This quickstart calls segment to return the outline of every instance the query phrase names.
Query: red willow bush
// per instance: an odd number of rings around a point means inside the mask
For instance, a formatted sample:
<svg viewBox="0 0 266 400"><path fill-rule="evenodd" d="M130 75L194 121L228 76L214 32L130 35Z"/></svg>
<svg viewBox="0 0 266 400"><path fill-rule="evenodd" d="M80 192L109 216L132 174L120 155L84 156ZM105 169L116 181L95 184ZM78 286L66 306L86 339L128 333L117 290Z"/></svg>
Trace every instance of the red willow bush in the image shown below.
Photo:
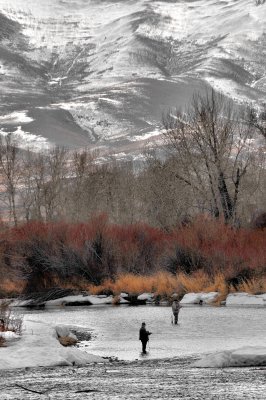
<svg viewBox="0 0 266 400"><path fill-rule="evenodd" d="M235 228L220 221L214 220L201 216L185 226L179 226L168 232L142 224L123 226L109 223L106 215L101 215L85 223L72 224L63 222L47 223L31 222L15 228L11 228L0 234L1 243L0 256L1 261L0 274L4 274L7 269L14 275L9 278L17 281L21 288L25 287L24 292L29 293L61 285L65 287L84 287L89 284L99 285L105 280L114 280L117 276L125 274L133 274L139 276L151 276L162 270L173 274L181 272L189 275L201 270L211 278L221 273L229 283L236 287L244 282L257 277L266 276L266 229L255 229Z"/></svg>

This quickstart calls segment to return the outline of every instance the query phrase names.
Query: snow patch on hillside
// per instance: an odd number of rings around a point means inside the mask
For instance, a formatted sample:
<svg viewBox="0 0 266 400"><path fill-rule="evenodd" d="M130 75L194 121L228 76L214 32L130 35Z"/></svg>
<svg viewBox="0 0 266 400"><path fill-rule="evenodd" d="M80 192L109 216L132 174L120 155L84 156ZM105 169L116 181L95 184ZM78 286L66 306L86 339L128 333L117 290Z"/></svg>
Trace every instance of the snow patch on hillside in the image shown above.
<svg viewBox="0 0 266 400"><path fill-rule="evenodd" d="M34 121L32 118L27 115L27 111L16 111L18 112L13 112L9 114L4 115L0 115L0 123L3 127L3 125L17 124L21 123L26 124Z"/></svg>
<svg viewBox="0 0 266 400"><path fill-rule="evenodd" d="M48 142L48 140L42 136L33 134L29 132L23 130L21 126L18 126L17 129L12 132L12 138L13 142L17 144L19 148L27 150L28 149L29 149L34 152L39 152L37 151L48 149L52 147L52 144ZM11 132L0 129L0 135L5 136L6 136L11 133Z"/></svg>
<svg viewBox="0 0 266 400"><path fill-rule="evenodd" d="M264 102L266 90L265 64L266 50L266 3L256 8L254 0L234 0L216 1L199 0L191 1L153 0L125 1L113 0L68 1L54 0L0 0L0 9L10 23L10 37L0 42L0 68L2 104L13 107L13 102L34 108L40 107L44 110L49 107L68 110L77 125L88 132L88 142L100 144L127 140L140 141L138 136L146 135L149 121L154 121L149 132L154 132L161 121L161 113L178 105L185 106L194 91L200 90L209 85L240 102ZM54 127L47 126L52 132Z"/></svg>

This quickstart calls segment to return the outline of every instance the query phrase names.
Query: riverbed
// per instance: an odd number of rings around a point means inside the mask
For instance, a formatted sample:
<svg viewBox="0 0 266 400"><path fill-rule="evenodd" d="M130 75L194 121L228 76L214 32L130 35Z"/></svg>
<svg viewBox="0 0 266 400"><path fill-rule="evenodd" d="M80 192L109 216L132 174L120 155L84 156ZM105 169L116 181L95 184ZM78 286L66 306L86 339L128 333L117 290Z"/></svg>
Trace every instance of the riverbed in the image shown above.
<svg viewBox="0 0 266 400"><path fill-rule="evenodd" d="M1 400L39 400L43 399L60 400L82 400L86 399L101 400L155 399L178 400L252 400L264 400L266 391L266 368L197 369L191 367L192 358L184 359L158 360L149 360L130 362L113 362L106 365L90 365L81 368L69 367L45 368L1 372L0 386Z"/></svg>

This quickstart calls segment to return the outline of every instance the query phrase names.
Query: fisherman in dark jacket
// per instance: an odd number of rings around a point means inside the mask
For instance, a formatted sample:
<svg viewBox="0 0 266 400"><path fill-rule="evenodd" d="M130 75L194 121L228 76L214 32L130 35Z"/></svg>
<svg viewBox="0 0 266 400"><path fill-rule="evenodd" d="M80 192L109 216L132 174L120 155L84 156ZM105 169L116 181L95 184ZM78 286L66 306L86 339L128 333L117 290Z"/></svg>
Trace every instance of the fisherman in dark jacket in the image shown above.
<svg viewBox="0 0 266 400"><path fill-rule="evenodd" d="M181 306L179 302L176 300L178 299L174 299L173 303L172 304L172 310L174 318L174 324L177 324L178 322L178 317Z"/></svg>
<svg viewBox="0 0 266 400"><path fill-rule="evenodd" d="M142 350L143 354L146 354L146 347L147 343L149 340L149 336L152 333L146 330L146 326L145 322L143 322L139 332L139 340L141 340L142 344Z"/></svg>

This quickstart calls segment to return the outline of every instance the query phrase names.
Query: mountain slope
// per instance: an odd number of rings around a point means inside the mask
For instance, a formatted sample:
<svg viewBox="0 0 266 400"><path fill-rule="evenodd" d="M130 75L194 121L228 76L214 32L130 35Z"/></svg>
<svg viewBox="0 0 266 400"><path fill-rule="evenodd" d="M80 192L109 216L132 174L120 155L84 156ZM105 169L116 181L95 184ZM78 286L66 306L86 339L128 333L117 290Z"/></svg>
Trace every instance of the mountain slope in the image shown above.
<svg viewBox="0 0 266 400"><path fill-rule="evenodd" d="M206 83L239 101L264 102L266 89L265 63L266 43L266 3L256 7L254 0L232 0L222 1L198 0L194 1L118 0L37 0L11 0L0 0L0 84L1 92L0 113L0 125L4 131L24 132L24 138L42 145L52 143L74 147L89 146L110 149L115 152L133 152L142 146L148 138L157 137L162 112L173 106L184 106L195 91L205 90Z"/></svg>

